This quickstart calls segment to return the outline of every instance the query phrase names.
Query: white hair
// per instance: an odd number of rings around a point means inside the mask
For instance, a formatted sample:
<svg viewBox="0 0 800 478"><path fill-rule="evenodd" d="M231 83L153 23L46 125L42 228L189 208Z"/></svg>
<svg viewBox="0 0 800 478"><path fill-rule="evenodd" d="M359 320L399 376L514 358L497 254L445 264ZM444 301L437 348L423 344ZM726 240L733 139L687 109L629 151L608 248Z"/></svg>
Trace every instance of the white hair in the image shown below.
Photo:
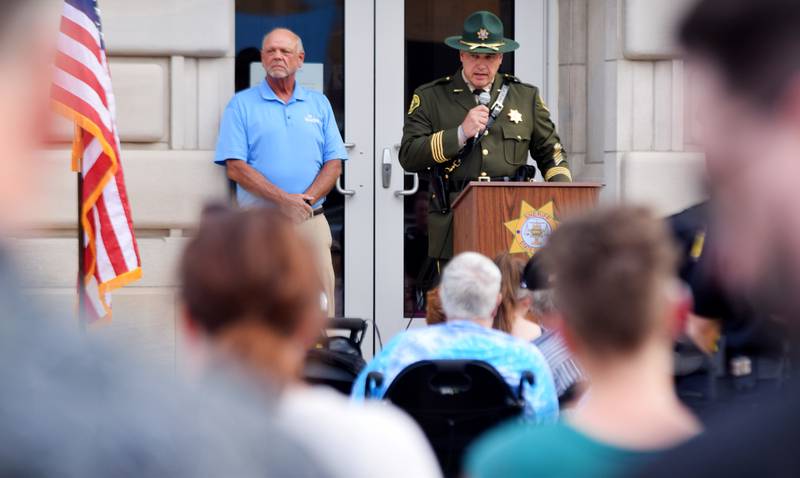
<svg viewBox="0 0 800 478"><path fill-rule="evenodd" d="M490 319L496 306L501 286L501 273L499 269L489 258L474 252L467 252L458 255L448 264L444 270L439 291L443 311L448 320L467 320Z"/></svg>
<svg viewBox="0 0 800 478"><path fill-rule="evenodd" d="M288 33L292 35L296 41L296 49L298 53L304 53L304 48L303 43L301 37L291 30L287 28L279 27L273 29L266 33L262 39L262 49L265 42L268 37L273 33L279 31L283 31Z"/></svg>

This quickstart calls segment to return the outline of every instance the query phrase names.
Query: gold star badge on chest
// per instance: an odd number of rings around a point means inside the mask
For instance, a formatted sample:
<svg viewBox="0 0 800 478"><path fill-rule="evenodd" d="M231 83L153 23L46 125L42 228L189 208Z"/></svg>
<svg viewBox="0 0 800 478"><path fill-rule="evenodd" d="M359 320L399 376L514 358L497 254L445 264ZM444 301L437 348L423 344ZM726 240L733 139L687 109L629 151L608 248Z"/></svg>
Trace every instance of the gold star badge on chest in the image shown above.
<svg viewBox="0 0 800 478"><path fill-rule="evenodd" d="M508 114L509 118L510 121L516 124L520 123L522 121L522 117L521 113L517 110L515 109L511 109Z"/></svg>

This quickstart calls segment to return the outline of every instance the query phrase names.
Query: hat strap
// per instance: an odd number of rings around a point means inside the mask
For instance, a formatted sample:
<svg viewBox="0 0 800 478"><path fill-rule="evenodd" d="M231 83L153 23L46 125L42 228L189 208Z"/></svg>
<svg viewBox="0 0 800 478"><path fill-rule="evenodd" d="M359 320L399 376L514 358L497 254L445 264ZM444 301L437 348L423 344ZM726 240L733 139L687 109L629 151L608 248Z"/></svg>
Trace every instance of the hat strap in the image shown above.
<svg viewBox="0 0 800 478"><path fill-rule="evenodd" d="M491 49L499 52L499 48L505 45L505 42L493 43L476 43L468 42L463 40L459 40L459 42L465 45L469 46L469 50L474 50L482 47Z"/></svg>

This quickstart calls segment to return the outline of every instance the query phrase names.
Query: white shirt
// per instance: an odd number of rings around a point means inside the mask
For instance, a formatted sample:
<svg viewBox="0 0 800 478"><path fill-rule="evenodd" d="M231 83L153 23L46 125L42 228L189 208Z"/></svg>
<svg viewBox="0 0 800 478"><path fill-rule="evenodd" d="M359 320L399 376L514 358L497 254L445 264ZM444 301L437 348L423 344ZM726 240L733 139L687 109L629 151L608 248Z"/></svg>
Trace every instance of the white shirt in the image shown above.
<svg viewBox="0 0 800 478"><path fill-rule="evenodd" d="M308 447L308 451L319 459L321 465L334 476L360 478L390 477L441 478L441 472L437 461L424 435L413 420L400 410L385 402L356 403L335 391L324 387L298 387L285 391L279 405L279 419L300 442Z"/></svg>

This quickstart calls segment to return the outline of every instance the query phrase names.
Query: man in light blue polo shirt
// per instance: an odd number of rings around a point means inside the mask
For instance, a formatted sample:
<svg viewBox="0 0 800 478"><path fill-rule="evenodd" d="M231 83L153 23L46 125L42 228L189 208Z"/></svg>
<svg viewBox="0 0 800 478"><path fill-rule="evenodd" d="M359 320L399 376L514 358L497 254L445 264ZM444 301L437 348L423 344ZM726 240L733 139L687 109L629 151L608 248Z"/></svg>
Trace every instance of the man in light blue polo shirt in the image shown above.
<svg viewBox="0 0 800 478"><path fill-rule="evenodd" d="M330 317L334 312L334 275L330 252L331 240L330 228L321 208L326 196L334 186L342 170L342 161L348 157L329 102L323 94L306 89L296 83L296 73L305 60L301 38L288 29L275 29L264 37L261 58L266 74L265 80L257 86L238 93L229 103L222 119L215 158L215 162L226 167L228 177L236 183L237 202L244 207L268 206L280 208L295 221L317 257Z"/></svg>

